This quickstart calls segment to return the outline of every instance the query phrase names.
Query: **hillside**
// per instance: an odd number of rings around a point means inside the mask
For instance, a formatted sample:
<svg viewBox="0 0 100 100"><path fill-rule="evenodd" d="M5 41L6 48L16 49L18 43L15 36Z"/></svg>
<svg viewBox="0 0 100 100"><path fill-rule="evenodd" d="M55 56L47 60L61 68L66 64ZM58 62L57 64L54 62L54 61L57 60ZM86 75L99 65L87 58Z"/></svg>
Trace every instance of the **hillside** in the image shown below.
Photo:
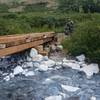
<svg viewBox="0 0 100 100"><path fill-rule="evenodd" d="M0 5L1 11L3 9L2 13L3 12L7 11L12 12L20 12L24 10L24 8L27 8L27 5L29 9L33 9L36 8L36 9L39 8L40 9L42 4L43 7L52 8L54 8L55 7L57 3L56 0L0 0ZM34 5L34 8L33 7Z"/></svg>
<svg viewBox="0 0 100 100"><path fill-rule="evenodd" d="M2 4L5 4L10 5L15 3L18 4L27 4L25 5L30 4L44 3L48 3L48 5L54 6L56 4L56 0L0 0L1 5Z"/></svg>

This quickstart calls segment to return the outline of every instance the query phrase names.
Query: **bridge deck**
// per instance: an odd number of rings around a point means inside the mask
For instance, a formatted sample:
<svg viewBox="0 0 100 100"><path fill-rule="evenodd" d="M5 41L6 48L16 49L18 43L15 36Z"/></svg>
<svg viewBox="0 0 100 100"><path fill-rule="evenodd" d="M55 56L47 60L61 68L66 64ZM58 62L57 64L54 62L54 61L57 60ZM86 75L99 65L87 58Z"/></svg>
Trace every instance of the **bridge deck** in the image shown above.
<svg viewBox="0 0 100 100"><path fill-rule="evenodd" d="M53 37L55 36L54 33L55 32L46 32L44 33L34 33L19 35L14 35L0 36L0 57L8 55L15 53L20 52L27 49L38 46L39 45L43 44L47 42L52 41Z"/></svg>

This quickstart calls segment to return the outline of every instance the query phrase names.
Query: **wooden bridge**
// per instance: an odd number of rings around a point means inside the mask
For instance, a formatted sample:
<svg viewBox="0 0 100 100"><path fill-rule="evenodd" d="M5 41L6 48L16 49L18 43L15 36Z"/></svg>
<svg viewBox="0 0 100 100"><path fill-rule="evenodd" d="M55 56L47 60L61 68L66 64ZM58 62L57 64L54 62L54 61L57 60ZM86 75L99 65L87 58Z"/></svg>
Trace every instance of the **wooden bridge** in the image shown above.
<svg viewBox="0 0 100 100"><path fill-rule="evenodd" d="M55 36L54 32L47 32L43 33L35 33L20 35L12 35L0 36L0 57L6 56L12 54L20 52L28 49L34 47L45 44L45 43L53 41Z"/></svg>

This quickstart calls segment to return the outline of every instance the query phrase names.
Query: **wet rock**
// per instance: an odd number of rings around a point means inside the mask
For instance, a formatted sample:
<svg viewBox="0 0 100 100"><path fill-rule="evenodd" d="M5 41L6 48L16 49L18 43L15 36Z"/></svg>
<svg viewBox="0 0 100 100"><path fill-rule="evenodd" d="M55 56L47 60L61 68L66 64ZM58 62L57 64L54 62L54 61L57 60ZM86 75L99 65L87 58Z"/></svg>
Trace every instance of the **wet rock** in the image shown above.
<svg viewBox="0 0 100 100"><path fill-rule="evenodd" d="M51 60L47 60L49 61L44 61L40 63L43 64L49 67L52 67L56 64L55 61Z"/></svg>
<svg viewBox="0 0 100 100"><path fill-rule="evenodd" d="M73 69L81 71L80 65L76 63L72 63L68 62L70 63L63 63L63 67L69 67Z"/></svg>
<svg viewBox="0 0 100 100"><path fill-rule="evenodd" d="M62 100L62 96L58 95L59 96L50 96L45 98L45 100Z"/></svg>
<svg viewBox="0 0 100 100"><path fill-rule="evenodd" d="M91 65L84 66L82 69L83 73L84 71L88 79L89 79L94 75L92 74L97 74L99 72L99 68L98 64L89 64Z"/></svg>
<svg viewBox="0 0 100 100"><path fill-rule="evenodd" d="M56 62L56 66L62 66L63 62Z"/></svg>
<svg viewBox="0 0 100 100"><path fill-rule="evenodd" d="M25 76L34 76L36 74L32 71L29 71L25 73Z"/></svg>
<svg viewBox="0 0 100 100"><path fill-rule="evenodd" d="M61 87L65 90L71 92L75 92L80 89L80 88L67 85L63 85L62 83Z"/></svg>
<svg viewBox="0 0 100 100"><path fill-rule="evenodd" d="M48 66L44 64L41 64L38 69L40 71L47 71L48 70Z"/></svg>
<svg viewBox="0 0 100 100"><path fill-rule="evenodd" d="M28 62L32 61L32 58L28 56L27 55L27 60Z"/></svg>
<svg viewBox="0 0 100 100"><path fill-rule="evenodd" d="M11 79L9 78L11 77L8 76L4 77L5 82L6 81L9 81Z"/></svg>
<svg viewBox="0 0 100 100"><path fill-rule="evenodd" d="M26 63L27 67L33 67L33 62L28 62Z"/></svg>
<svg viewBox="0 0 100 100"><path fill-rule="evenodd" d="M92 96L90 100L96 100L96 97L94 96Z"/></svg>
<svg viewBox="0 0 100 100"><path fill-rule="evenodd" d="M9 76L12 78L14 78L14 74L12 73L11 72Z"/></svg>
<svg viewBox="0 0 100 100"><path fill-rule="evenodd" d="M20 66L16 66L18 67L14 68L14 75L15 75L19 74L23 72L23 68Z"/></svg>
<svg viewBox="0 0 100 100"><path fill-rule="evenodd" d="M43 82L43 84L50 84L54 82L52 79L47 78L47 80L46 78Z"/></svg>
<svg viewBox="0 0 100 100"><path fill-rule="evenodd" d="M39 62L35 62L34 61L33 66L39 68L40 64Z"/></svg>
<svg viewBox="0 0 100 100"><path fill-rule="evenodd" d="M79 56L76 56L76 59L81 62L84 62L85 60L86 59L84 54L83 54Z"/></svg>

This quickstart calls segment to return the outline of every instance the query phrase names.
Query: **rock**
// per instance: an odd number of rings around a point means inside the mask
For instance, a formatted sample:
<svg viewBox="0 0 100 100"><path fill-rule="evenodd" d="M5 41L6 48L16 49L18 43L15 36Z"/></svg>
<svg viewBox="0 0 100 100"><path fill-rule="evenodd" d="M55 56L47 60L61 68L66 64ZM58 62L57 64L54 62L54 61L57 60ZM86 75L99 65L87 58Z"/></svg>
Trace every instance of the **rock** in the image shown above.
<svg viewBox="0 0 100 100"><path fill-rule="evenodd" d="M16 66L18 67L14 68L14 73L13 74L15 75L19 74L23 72L23 68L20 66Z"/></svg>
<svg viewBox="0 0 100 100"><path fill-rule="evenodd" d="M61 45L57 45L57 50L63 50L63 46Z"/></svg>
<svg viewBox="0 0 100 100"><path fill-rule="evenodd" d="M56 66L61 66L63 62L56 62Z"/></svg>
<svg viewBox="0 0 100 100"><path fill-rule="evenodd" d="M28 69L24 69L22 73L23 74L25 75L28 71Z"/></svg>
<svg viewBox="0 0 100 100"><path fill-rule="evenodd" d="M96 100L96 97L94 96L92 96L90 100Z"/></svg>
<svg viewBox="0 0 100 100"><path fill-rule="evenodd" d="M55 82L51 79L47 78L47 79L44 80L46 81L43 81L43 84L49 84Z"/></svg>
<svg viewBox="0 0 100 100"><path fill-rule="evenodd" d="M38 71L47 71L48 70L48 66L44 64L41 64L38 69L40 70Z"/></svg>
<svg viewBox="0 0 100 100"><path fill-rule="evenodd" d="M61 92L59 94L65 99L67 96L65 93Z"/></svg>
<svg viewBox="0 0 100 100"><path fill-rule="evenodd" d="M45 100L62 100L62 96L60 95L56 96L50 96L45 98Z"/></svg>
<svg viewBox="0 0 100 100"><path fill-rule="evenodd" d="M37 55L33 57L32 56L32 61L37 62L41 62L43 60L43 56L39 54Z"/></svg>
<svg viewBox="0 0 100 100"><path fill-rule="evenodd" d="M75 63L63 63L63 67L69 67L73 69L81 71L80 65Z"/></svg>
<svg viewBox="0 0 100 100"><path fill-rule="evenodd" d="M27 56L27 60L28 62L32 61L32 58Z"/></svg>
<svg viewBox="0 0 100 100"><path fill-rule="evenodd" d="M44 61L48 61L49 60L48 56L44 56L43 59Z"/></svg>
<svg viewBox="0 0 100 100"><path fill-rule="evenodd" d="M38 55L38 51L34 48L32 48L30 52L30 57L32 58L37 55Z"/></svg>
<svg viewBox="0 0 100 100"><path fill-rule="evenodd" d="M13 78L14 78L14 74L12 73L10 73L10 77Z"/></svg>
<svg viewBox="0 0 100 100"><path fill-rule="evenodd" d="M85 55L83 54L79 56L76 56L76 59L81 62L84 62L85 60Z"/></svg>
<svg viewBox="0 0 100 100"><path fill-rule="evenodd" d="M26 72L25 76L34 76L36 74L32 71L27 71L29 72Z"/></svg>
<svg viewBox="0 0 100 100"><path fill-rule="evenodd" d="M9 78L11 77L8 76L4 77L5 82L6 81L9 81L11 79Z"/></svg>
<svg viewBox="0 0 100 100"><path fill-rule="evenodd" d="M27 62L26 65L27 63L27 67L33 67L33 62Z"/></svg>
<svg viewBox="0 0 100 100"><path fill-rule="evenodd" d="M57 66L56 65L55 70L58 70L62 68L62 66Z"/></svg>
<svg viewBox="0 0 100 100"><path fill-rule="evenodd" d="M93 76L94 72L96 75L99 71L99 67L98 64L89 64L91 65L84 66L82 69L83 73L84 71L85 73L86 74L88 79L89 79Z"/></svg>
<svg viewBox="0 0 100 100"><path fill-rule="evenodd" d="M80 89L80 88L67 85L63 85L63 83L61 86L63 89L68 91L69 92L75 92Z"/></svg>
<svg viewBox="0 0 100 100"><path fill-rule="evenodd" d="M38 62L34 62L33 65L35 67L39 68L40 64Z"/></svg>
<svg viewBox="0 0 100 100"><path fill-rule="evenodd" d="M52 67L56 64L55 61L51 60L47 60L49 61L44 61L41 63L49 67Z"/></svg>
<svg viewBox="0 0 100 100"><path fill-rule="evenodd" d="M63 63L79 63L75 60L69 60L65 58L63 59Z"/></svg>

